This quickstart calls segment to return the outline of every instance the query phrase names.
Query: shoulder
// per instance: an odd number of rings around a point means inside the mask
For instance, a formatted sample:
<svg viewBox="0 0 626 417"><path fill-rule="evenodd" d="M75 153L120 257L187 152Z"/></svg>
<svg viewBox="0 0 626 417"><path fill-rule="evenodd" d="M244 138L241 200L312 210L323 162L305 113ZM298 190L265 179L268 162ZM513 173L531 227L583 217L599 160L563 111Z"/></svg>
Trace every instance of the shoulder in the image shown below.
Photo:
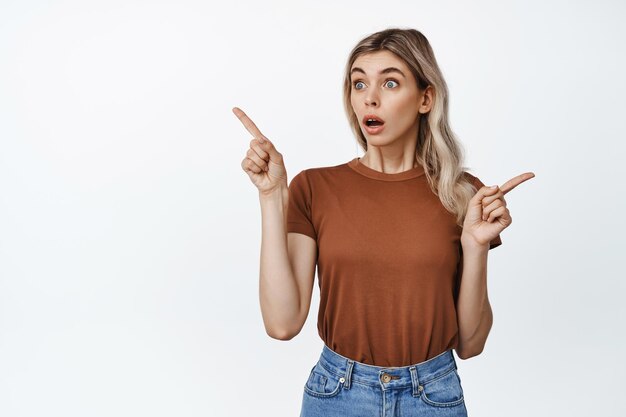
<svg viewBox="0 0 626 417"><path fill-rule="evenodd" d="M475 187L480 188L480 186L477 187L477 186L480 181L478 178L478 177L467 171L463 171L463 176L465 179L467 181Z"/></svg>
<svg viewBox="0 0 626 417"><path fill-rule="evenodd" d="M310 183L332 176L345 172L349 168L347 163L344 163L336 165L315 167L306 168L301 170L294 176L292 181L297 178L300 180L305 180Z"/></svg>
<svg viewBox="0 0 626 417"><path fill-rule="evenodd" d="M469 183L473 185L476 190L476 191L484 186L484 184L480 179L479 177L467 171L463 171L463 174L465 178Z"/></svg>

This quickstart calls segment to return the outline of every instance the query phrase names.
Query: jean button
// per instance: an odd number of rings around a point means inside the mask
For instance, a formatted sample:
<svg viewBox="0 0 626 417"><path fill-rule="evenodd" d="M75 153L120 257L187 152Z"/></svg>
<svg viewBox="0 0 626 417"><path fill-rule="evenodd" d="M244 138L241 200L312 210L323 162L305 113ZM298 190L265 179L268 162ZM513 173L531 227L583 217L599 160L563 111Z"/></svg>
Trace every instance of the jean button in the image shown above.
<svg viewBox="0 0 626 417"><path fill-rule="evenodd" d="M383 382L387 383L391 380L391 376L388 374L384 373L382 376L382 378Z"/></svg>

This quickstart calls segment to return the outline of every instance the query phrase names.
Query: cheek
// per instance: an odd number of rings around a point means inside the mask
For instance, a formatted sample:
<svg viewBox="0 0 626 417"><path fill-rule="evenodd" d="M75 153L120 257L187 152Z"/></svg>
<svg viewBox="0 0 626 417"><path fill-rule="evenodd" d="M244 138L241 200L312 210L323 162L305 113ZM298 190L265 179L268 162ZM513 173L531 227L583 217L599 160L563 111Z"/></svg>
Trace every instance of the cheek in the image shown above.
<svg viewBox="0 0 626 417"><path fill-rule="evenodd" d="M358 110L358 106L357 106L353 97L351 95L350 101L352 108L356 113L356 110Z"/></svg>
<svg viewBox="0 0 626 417"><path fill-rule="evenodd" d="M394 102L392 113L397 123L404 124L411 124L415 122L417 117L418 109L416 102L416 98L412 96L407 96L400 99Z"/></svg>

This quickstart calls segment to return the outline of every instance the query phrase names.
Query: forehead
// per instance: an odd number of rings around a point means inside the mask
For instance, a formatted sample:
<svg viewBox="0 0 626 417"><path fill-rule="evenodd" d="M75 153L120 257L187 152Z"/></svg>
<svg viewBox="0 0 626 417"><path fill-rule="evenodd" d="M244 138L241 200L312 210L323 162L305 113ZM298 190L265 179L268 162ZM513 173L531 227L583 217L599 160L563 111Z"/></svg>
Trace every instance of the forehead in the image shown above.
<svg viewBox="0 0 626 417"><path fill-rule="evenodd" d="M390 51L384 50L383 51L369 52L358 57L354 62L351 69L355 67L363 68L368 74L372 73L376 73L381 69L389 67L396 67L404 71L405 69L408 73L408 67L402 59Z"/></svg>

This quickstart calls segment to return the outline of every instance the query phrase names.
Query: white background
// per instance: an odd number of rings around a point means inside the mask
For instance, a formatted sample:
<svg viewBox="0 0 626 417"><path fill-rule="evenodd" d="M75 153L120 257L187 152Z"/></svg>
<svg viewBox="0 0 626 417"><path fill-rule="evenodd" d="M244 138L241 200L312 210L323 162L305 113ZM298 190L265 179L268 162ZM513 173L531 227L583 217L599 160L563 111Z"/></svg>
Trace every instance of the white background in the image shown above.
<svg viewBox="0 0 626 417"><path fill-rule="evenodd" d="M470 416L625 416L623 375L626 371L624 248L624 125L626 6L620 1L457 1L246 2L168 1L3 1L0 5L0 415L4 417L137 416L298 416L304 384L323 347L316 328L319 292L316 280L311 311L303 331L289 342L270 339L264 331L258 295L261 222L258 192L240 166L251 137L230 109L240 106L284 155L290 179L302 169L340 164L362 154L348 126L341 102L342 71L351 48L364 36L387 27L413 27L423 32L430 41L449 87L451 124L467 151L466 166L489 186L530 170L537 175L505 196L514 222L502 234L503 245L490 252L488 286L495 321L483 354L465 361L457 359Z"/></svg>

